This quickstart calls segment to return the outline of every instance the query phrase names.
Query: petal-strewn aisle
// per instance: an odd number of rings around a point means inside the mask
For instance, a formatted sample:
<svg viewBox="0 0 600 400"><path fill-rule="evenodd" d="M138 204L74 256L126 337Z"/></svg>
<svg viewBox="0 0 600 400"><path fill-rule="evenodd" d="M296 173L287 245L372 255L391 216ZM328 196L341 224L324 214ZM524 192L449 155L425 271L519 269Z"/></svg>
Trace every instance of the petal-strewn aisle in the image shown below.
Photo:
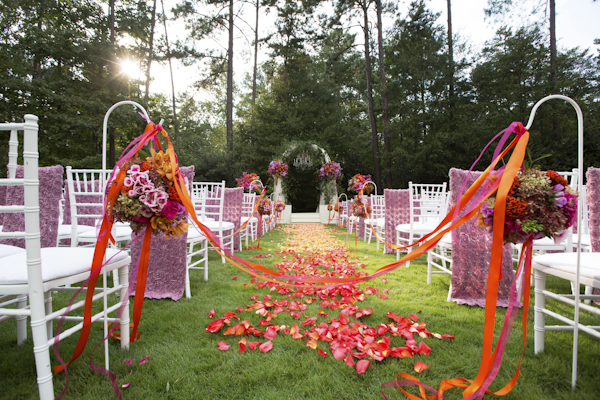
<svg viewBox="0 0 600 400"><path fill-rule="evenodd" d="M267 353L275 346L278 335L289 335L324 357L331 355L338 360L342 360L359 373L364 373L373 361L382 361L388 357L411 358L417 355L428 355L432 349L424 342L430 337L454 339L451 335L428 332L425 322L413 313L405 317L390 311L384 316L374 316L381 321L372 327L360 319L372 314L374 309L361 307L367 296L378 296L382 301L387 298L389 289L380 289L367 285L341 285L318 290L311 286L293 287L252 279L256 292L250 298L251 303L237 307L214 320L207 326L206 331L225 336L218 346L220 350L229 351L232 346L242 353L248 350L257 350ZM356 259L328 229L319 224L283 225L279 228L288 235L279 252L272 254L262 254L254 258L277 257L281 260L272 267L286 274L344 277L366 276L365 265L352 259ZM294 321L290 324L278 323L279 314L288 314ZM413 367L418 373L429 367L421 361L417 361ZM388 283L384 277L381 282ZM211 318L215 317L211 310Z"/></svg>

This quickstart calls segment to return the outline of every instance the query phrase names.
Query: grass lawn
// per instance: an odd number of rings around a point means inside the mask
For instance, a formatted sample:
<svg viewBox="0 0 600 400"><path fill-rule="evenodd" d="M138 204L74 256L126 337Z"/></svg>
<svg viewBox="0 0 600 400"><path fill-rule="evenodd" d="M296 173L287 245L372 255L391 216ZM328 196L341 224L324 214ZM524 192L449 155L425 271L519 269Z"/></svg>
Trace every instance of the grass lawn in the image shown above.
<svg viewBox="0 0 600 400"><path fill-rule="evenodd" d="M191 271L192 298L176 301L147 299L144 304L140 327L141 337L128 351L121 350L117 339L110 338L110 369L121 384L132 382L122 393L124 399L336 399L382 399L380 384L395 379L397 373L406 372L416 376L423 382L437 388L444 378L475 378L480 365L484 315L484 308L461 306L446 301L450 275L435 275L431 285L426 285L426 261L423 257L385 276L387 284L378 279L361 285L390 289L388 299L382 300L376 295L369 295L357 306L373 309L373 313L359 320L371 326L393 322L385 315L389 311L405 316L415 312L430 332L454 335L455 340L430 338L424 340L432 350L429 355L417 355L413 358L386 358L381 362L371 360L371 365L363 375L332 356L328 345L320 340L318 347L330 354L325 358L306 345L306 339L296 340L281 331L273 341L273 349L267 353L249 350L242 354L238 349L239 336L223 336L223 330L217 333L206 333L207 324L228 312L253 303L252 294L261 297L270 292L267 288L255 289L250 276L230 264L223 264L215 252L210 253L209 280L205 282L200 271ZM600 399L600 342L581 332L579 346L579 372L577 390L571 391L572 334L567 332L547 332L545 353L535 356L533 350L533 289L526 344L519 381L505 399ZM21 346L16 346L16 326L14 320L1 323L0 338L0 399L29 399L38 397L31 337ZM93 372L88 365L90 353L102 339L102 325L94 324L85 354L69 367L69 382L65 399L108 399L114 397L109 379ZM500 390L514 374L521 350L522 328L519 314L506 349L501 370L490 390ZM276 254L287 235L278 227L261 238L262 249L235 253L243 258L265 254L274 256L254 259L268 266L282 261ZM395 261L395 255L381 255L373 242L369 245L359 240L356 252L351 252L351 259L365 264L368 272ZM67 360L74 351L76 336L60 342L60 354ZM549 276L547 286L551 290L569 291L569 283ZM281 313L273 320L279 325L299 324L304 318L295 319L287 313ZM259 328L260 315L244 311L240 316ZM54 376L55 393L59 394L65 383L65 374ZM398 389L389 388L384 391L389 399L405 398ZM430 368L418 374L412 369L416 361L424 361ZM317 316L319 301L311 303L305 312L307 316ZM103 347L93 354L93 362L103 366ZM69 299L57 293L54 297L55 308ZM451 399L463 398L457 388L445 393ZM343 244L347 234L327 228ZM318 316L318 324L337 316L339 311L335 310L327 317ZM497 335L504 315L504 308L497 312ZM218 344L221 340L232 346L228 351L219 351ZM393 337L392 346L403 346L404 338ZM581 320L588 322L594 318L582 311ZM131 368L123 363L123 359L133 359ZM140 366L139 361L147 357L150 361ZM212 308L215 312L214 319L207 316ZM58 363L51 349L53 366ZM354 238L347 243L354 250ZM555 304L556 309L565 309L563 305ZM272 298L282 298L275 291ZM248 340L265 341L262 337Z"/></svg>

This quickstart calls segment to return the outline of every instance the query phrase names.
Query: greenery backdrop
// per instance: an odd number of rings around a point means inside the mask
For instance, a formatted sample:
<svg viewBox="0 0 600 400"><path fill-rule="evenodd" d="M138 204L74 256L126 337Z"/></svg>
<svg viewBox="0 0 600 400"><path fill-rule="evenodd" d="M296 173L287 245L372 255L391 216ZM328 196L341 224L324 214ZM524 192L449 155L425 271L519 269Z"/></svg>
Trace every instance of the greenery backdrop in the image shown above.
<svg viewBox="0 0 600 400"><path fill-rule="evenodd" d="M228 81L227 55L203 50L203 39L228 29L229 5L234 1L185 1L152 17L153 1L110 0L108 13L103 0L43 1L0 0L0 120L20 120L25 112L40 116L40 165L62 164L77 167L100 167L101 129L104 112L115 102L129 98L145 104L154 122L164 118L163 126L174 136L181 165L195 165L197 180L226 180L231 187L244 170L266 177L269 161L281 156L281 149L296 141L319 143L344 170L343 186L354 173L374 174L376 162L390 178L382 187L406 187L408 182L444 182L451 167L468 168L492 136L515 120L525 122L535 101L555 92L574 98L584 110L586 166L600 166L600 58L596 49L558 48L556 59L557 74L554 82L546 19L535 14L525 26L511 26L508 14L498 16L502 22L495 36L481 51L475 54L467 41L453 33L453 47L449 47L447 30L423 0L404 6L398 3L383 4L383 13L396 22L382 34L382 54L372 22L368 46L373 71L384 65L387 84L389 152L385 153L381 80L373 77L373 105L377 131L378 158L374 157L370 124L365 64L364 39L349 27L361 21L361 10L371 11L375 3L364 0L333 2L340 14L320 15L324 1L269 0L256 3L278 13L271 35L254 40L271 55L268 61L257 66L255 91L251 75L233 87ZM534 155L553 154L540 162L541 167L567 171L576 166L576 116L569 105L558 102L540 109L532 130L531 149ZM126 57L136 60L145 72L150 58L155 63L177 58L200 67L199 80L175 96L176 122L170 96L145 91L146 76L135 80L118 69L119 60ZM113 163L126 144L143 130L144 122L127 108L111 115L109 130ZM189 41L168 44L157 28L165 17L188 26ZM228 113L231 102L234 110L230 129ZM5 161L6 151L0 147L0 163ZM388 153L391 159L387 168L383 161ZM489 161L489 153L480 163Z"/></svg>

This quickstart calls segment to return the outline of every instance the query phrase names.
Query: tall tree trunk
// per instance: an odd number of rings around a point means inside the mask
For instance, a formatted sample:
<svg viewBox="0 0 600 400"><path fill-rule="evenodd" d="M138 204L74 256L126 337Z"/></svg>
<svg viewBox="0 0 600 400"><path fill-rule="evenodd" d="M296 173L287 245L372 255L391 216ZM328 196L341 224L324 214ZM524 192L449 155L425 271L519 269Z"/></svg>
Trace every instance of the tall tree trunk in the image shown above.
<svg viewBox="0 0 600 400"><path fill-rule="evenodd" d="M369 34L368 15L367 11L368 5L367 0L366 0L363 7L364 17L364 24L363 28L365 44L365 64L367 87L368 110L372 139L372 148L374 167L374 180L378 188L381 188L381 179L378 149L378 136L373 104L372 89L372 73L370 57L370 47Z"/></svg>
<svg viewBox="0 0 600 400"><path fill-rule="evenodd" d="M252 104L255 104L256 97L257 75L257 63L258 41L258 34L259 12L260 0L256 0L256 18L255 29L254 52L254 59L253 74L252 97Z"/></svg>
<svg viewBox="0 0 600 400"><path fill-rule="evenodd" d="M166 15L164 7L164 2L165 1L161 0L162 11L163 15L163 19L165 34L165 40L167 48L167 53L169 65L171 81L172 93L173 122L174 124L175 146L176 154L179 149L178 144L178 140L179 136L178 131L178 124L177 113L175 92L173 72L172 63L172 58L169 45L166 20Z"/></svg>
<svg viewBox="0 0 600 400"><path fill-rule="evenodd" d="M382 20L382 7L381 0L376 0L377 16L378 44L379 69L382 103L382 125L384 144L384 167L385 185L388 189L392 187L391 162L391 147L389 133L389 123L388 106L387 87L385 69L385 63L383 43Z"/></svg>
<svg viewBox="0 0 600 400"><path fill-rule="evenodd" d="M455 68L453 56L453 46L452 25L451 4L451 0L447 0L447 9L448 21L447 26L448 44L449 66L448 76L449 80L449 91L448 95L449 103L449 110L450 128L451 132L454 131L454 105L455 101L454 90L454 80Z"/></svg>
<svg viewBox="0 0 600 400"><path fill-rule="evenodd" d="M147 66L146 79L145 96L144 103L146 107L148 106L149 98L150 77L153 52L154 29L155 27L156 4L156 0L154 0L153 5L151 23L151 29L149 41L149 50Z"/></svg>
<svg viewBox="0 0 600 400"><path fill-rule="evenodd" d="M115 39L115 0L109 0L109 23L110 41L112 45L111 52L112 59L109 62L109 90L114 97L115 90L114 85L117 74L116 69L116 59L114 51ZM109 142L108 168L112 168L115 164L116 160L115 153L115 140L114 129L108 128Z"/></svg>
<svg viewBox="0 0 600 400"><path fill-rule="evenodd" d="M557 64L556 33L556 28L555 21L556 13L554 0L550 0L550 52L550 68L551 94L557 94L558 79ZM557 113L558 111L558 104L553 101L552 106L553 111L552 120L554 140L559 141L561 138L561 133L559 121Z"/></svg>
<svg viewBox="0 0 600 400"><path fill-rule="evenodd" d="M229 32L228 55L227 78L226 123L226 143L228 152L231 153L233 149L233 117L232 119L233 111L233 32L234 28L233 19L233 0L229 0Z"/></svg>

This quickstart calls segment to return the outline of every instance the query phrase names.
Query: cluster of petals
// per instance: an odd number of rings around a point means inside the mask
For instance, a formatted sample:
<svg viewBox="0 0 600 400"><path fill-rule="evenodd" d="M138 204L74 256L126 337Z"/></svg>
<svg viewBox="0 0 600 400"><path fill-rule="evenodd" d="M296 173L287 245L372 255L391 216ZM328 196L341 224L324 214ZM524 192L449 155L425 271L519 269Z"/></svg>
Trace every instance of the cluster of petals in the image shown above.
<svg viewBox="0 0 600 400"><path fill-rule="evenodd" d="M238 346L241 353L250 348L270 343L269 350L272 346L272 341L280 334L288 335L297 340L303 340L308 347L325 357L331 354L335 359L343 361L359 373L364 373L373 361L382 361L388 357L409 358L430 355L431 349L423 340L432 337L439 339L454 339L453 335L430 333L417 315L402 316L390 311L386 315L387 321L372 327L360 321L363 316L371 315L374 310L357 305L366 300L367 295L375 296L380 294L380 289L370 286L362 289L356 285L346 284L323 289L308 286L295 288L257 279L250 279L257 289L268 289L269 293L260 296L255 294L251 296L252 303L228 312L222 317L210 322L206 329L207 332L243 337ZM305 275L347 277L363 276L363 264L349 261L345 250L340 247L327 251L319 251L301 254L291 250L275 253L283 260L276 266L286 274L295 273ZM280 313L287 313L299 322L290 325L278 325L274 320ZM261 317L258 327L253 326L248 319L240 317L244 312L251 312ZM308 306L313 303L318 303L320 307L315 316L306 314ZM269 342L249 342L245 337L262 337ZM219 343L219 350L227 350L230 346L223 341ZM417 367L421 370L428 367L422 363ZM209 317L215 317L212 309ZM386 294L390 289L382 289Z"/></svg>

